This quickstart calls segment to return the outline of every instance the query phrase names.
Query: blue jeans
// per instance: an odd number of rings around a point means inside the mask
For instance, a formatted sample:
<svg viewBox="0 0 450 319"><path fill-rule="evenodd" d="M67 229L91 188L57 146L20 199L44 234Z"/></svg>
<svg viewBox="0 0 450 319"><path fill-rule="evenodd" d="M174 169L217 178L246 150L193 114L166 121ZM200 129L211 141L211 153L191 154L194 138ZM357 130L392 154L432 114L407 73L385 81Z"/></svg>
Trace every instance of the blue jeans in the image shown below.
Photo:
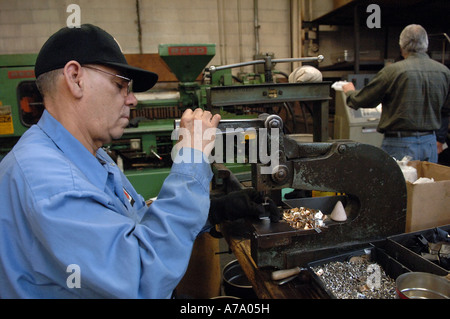
<svg viewBox="0 0 450 319"><path fill-rule="evenodd" d="M438 158L436 138L434 134L424 135L426 136L414 137L384 137L381 147L382 149L397 160L402 160L404 156L411 156L412 160L429 161L427 162L437 163Z"/></svg>

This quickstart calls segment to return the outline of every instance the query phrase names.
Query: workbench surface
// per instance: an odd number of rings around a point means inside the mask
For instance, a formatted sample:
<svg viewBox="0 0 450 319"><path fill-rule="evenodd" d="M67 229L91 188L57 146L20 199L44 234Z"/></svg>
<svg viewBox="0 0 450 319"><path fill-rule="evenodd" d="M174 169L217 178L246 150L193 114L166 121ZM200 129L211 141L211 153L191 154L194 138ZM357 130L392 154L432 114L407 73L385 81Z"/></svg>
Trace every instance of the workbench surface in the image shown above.
<svg viewBox="0 0 450 319"><path fill-rule="evenodd" d="M234 235L231 230L227 228L227 225L222 225L220 230L239 263L241 267L251 283L254 290L259 299L329 299L329 297L318 285L314 280L309 272L305 271L301 272L297 278L281 286L277 285L271 278L271 273L277 269L268 267L258 268L251 257L250 239Z"/></svg>

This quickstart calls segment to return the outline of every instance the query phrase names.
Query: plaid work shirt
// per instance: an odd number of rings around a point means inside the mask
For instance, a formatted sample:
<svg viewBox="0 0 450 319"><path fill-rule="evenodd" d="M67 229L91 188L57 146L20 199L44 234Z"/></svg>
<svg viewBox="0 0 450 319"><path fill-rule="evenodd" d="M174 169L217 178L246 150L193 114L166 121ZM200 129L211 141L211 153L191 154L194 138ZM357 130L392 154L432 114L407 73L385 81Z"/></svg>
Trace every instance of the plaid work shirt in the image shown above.
<svg viewBox="0 0 450 319"><path fill-rule="evenodd" d="M363 108L373 108L382 102L382 113L377 130L381 133L389 131L431 131L438 130L441 125L441 116L450 116L450 100L449 96L450 78L450 70L442 64L433 60L426 53L414 53L409 55L407 59L386 66L361 90L346 92L348 106L354 109Z"/></svg>

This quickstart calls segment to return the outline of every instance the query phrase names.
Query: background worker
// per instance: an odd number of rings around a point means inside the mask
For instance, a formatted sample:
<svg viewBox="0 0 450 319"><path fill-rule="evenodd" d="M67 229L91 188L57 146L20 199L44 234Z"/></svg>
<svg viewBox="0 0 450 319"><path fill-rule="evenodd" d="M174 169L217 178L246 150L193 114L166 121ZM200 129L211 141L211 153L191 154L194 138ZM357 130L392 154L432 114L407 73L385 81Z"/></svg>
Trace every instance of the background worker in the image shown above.
<svg viewBox="0 0 450 319"><path fill-rule="evenodd" d="M405 59L384 67L362 90L356 91L352 82L343 86L343 90L347 96L347 102L348 106L355 109L362 108L373 108L382 102L382 113L377 130L385 135L381 146L388 154L399 160L408 155L414 160L427 161L436 163L438 157L435 131L440 129L442 117L448 117L450 113L450 99L449 95L450 79L450 70L442 64L431 59L426 53L428 46L428 35L422 26L413 24L404 28L400 35L399 43L402 55Z"/></svg>

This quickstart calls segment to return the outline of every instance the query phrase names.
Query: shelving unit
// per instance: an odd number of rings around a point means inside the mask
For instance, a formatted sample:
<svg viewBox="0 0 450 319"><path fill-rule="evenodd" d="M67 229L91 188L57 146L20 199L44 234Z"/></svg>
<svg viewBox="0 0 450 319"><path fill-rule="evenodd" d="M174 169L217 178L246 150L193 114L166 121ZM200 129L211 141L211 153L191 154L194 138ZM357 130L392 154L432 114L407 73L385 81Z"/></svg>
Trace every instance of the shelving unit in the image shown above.
<svg viewBox="0 0 450 319"><path fill-rule="evenodd" d="M420 24L431 33L437 33L448 34L450 29L450 19L447 18L450 11L450 1L446 0L354 0L334 10L327 14L312 21L306 21L303 25L319 26L319 25L342 26L353 26L353 39L354 61L350 62L343 62L319 68L322 71L345 71L352 70L357 75L361 70L368 71L378 70L383 67L386 56L386 52L384 52L384 59L377 61L361 61L360 56L361 49L360 40L360 31L362 27L366 28L367 10L368 5L373 4L379 5L381 10L381 21L382 29L386 30L385 35L388 36L388 29L391 27L403 27L409 24Z"/></svg>

